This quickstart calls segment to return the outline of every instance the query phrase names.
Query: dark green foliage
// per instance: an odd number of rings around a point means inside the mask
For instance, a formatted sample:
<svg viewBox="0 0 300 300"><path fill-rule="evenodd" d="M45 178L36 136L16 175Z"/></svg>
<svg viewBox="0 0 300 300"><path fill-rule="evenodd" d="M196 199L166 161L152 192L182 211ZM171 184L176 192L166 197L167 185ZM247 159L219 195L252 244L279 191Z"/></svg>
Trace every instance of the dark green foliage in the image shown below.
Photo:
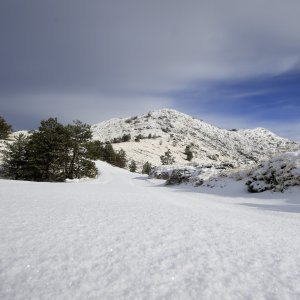
<svg viewBox="0 0 300 300"><path fill-rule="evenodd" d="M1 172L4 177L17 180L20 179L24 179L26 174L27 162L27 158L26 151L28 143L28 139L26 138L24 134L19 134L16 138L15 143L6 143L6 150L2 151L3 156L3 160L1 168Z"/></svg>
<svg viewBox="0 0 300 300"><path fill-rule="evenodd" d="M100 141L96 140L96 141L89 142L87 145L87 157L92 160L104 160L104 147L102 143Z"/></svg>
<svg viewBox="0 0 300 300"><path fill-rule="evenodd" d="M113 165L117 166L121 168L125 168L126 166L127 161L126 157L126 153L122 148L119 152L115 152L115 151L110 143L105 144L105 146L99 141L94 141L87 144L87 155L89 159L96 160L100 160L105 161Z"/></svg>
<svg viewBox="0 0 300 300"><path fill-rule="evenodd" d="M38 131L33 132L29 139L29 142L27 147L28 165L28 174L26 175L28 180L41 181L62 181L66 178L66 164L68 164L69 156L68 150L69 146L67 143L70 142L67 129L54 118L51 118L45 121L42 121Z"/></svg>
<svg viewBox="0 0 300 300"><path fill-rule="evenodd" d="M86 177L94 178L97 176L98 172L94 162L90 160L86 159L82 159L80 162L80 167L77 168L77 170L75 178L79 178Z"/></svg>
<svg viewBox="0 0 300 300"><path fill-rule="evenodd" d="M174 163L175 161L175 160L171 153L170 149L167 150L169 151L166 151L164 155L160 156L160 158L163 166L164 165L170 165Z"/></svg>
<svg viewBox="0 0 300 300"><path fill-rule="evenodd" d="M127 163L126 154L126 152L122 149L117 153L116 154L116 160L114 164L115 165L121 168L125 168Z"/></svg>
<svg viewBox="0 0 300 300"><path fill-rule="evenodd" d="M125 134L124 136L123 134L122 141L123 142L127 142L131 140L131 135L129 134Z"/></svg>
<svg viewBox="0 0 300 300"><path fill-rule="evenodd" d="M133 159L129 165L129 168L130 172L136 172L137 168L137 167L136 163Z"/></svg>
<svg viewBox="0 0 300 300"><path fill-rule="evenodd" d="M45 121L42 121L40 126L37 131L32 132L31 136L26 139L22 136L17 137L17 140L7 149L11 152L4 154L4 160L7 163L13 163L13 157L18 156L18 149L22 146L23 157L22 162L23 166L18 168L14 175L14 179L21 179L37 181L63 181L68 178L72 179L84 177L95 177L97 173L96 165L90 159L88 153L88 148L92 135L90 126L79 121L75 121L74 124L65 126L59 123L56 118L51 118Z"/></svg>
<svg viewBox="0 0 300 300"><path fill-rule="evenodd" d="M191 150L191 146L186 146L184 154L185 153L187 157L186 159L189 161L191 161L193 158L193 154Z"/></svg>
<svg viewBox="0 0 300 300"><path fill-rule="evenodd" d="M8 135L12 132L12 126L7 123L4 118L0 116L0 139L7 139Z"/></svg>
<svg viewBox="0 0 300 300"><path fill-rule="evenodd" d="M150 165L152 164L147 161L143 166L142 171L143 174L147 174L149 175L151 171L152 166Z"/></svg>
<svg viewBox="0 0 300 300"><path fill-rule="evenodd" d="M103 160L109 163L114 165L116 161L116 154L111 144L112 143L107 143L104 148L104 151Z"/></svg>
<svg viewBox="0 0 300 300"><path fill-rule="evenodd" d="M73 125L67 125L66 127L68 140L66 144L65 151L67 151L65 154L65 160L66 162L69 153L69 164L67 164L66 177L71 179L76 178L80 178L85 176L90 177L95 177L97 173L96 169L95 164L88 159L88 145L92 138L92 133L90 129L90 125L81 122L77 120L78 121L74 121Z"/></svg>
<svg viewBox="0 0 300 300"><path fill-rule="evenodd" d="M117 143L126 142L130 141L131 137L131 135L129 134L124 134L122 137L114 138L111 140L111 143Z"/></svg>

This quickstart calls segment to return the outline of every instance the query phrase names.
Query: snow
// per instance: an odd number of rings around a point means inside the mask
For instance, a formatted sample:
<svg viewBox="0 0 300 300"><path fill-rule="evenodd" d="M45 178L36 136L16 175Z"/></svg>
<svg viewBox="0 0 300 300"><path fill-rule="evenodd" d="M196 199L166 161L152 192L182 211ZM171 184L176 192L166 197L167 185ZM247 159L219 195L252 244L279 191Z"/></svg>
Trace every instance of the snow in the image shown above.
<svg viewBox="0 0 300 300"><path fill-rule="evenodd" d="M245 187L233 181L222 187L211 189L207 187L193 188L189 186L165 187L163 181L152 179L98 162L102 174L96 180L68 183L41 183L0 180L0 239L0 299L7 299L293 299L300 299L300 211L299 188L283 194L267 192L260 194L247 194Z"/></svg>
<svg viewBox="0 0 300 300"><path fill-rule="evenodd" d="M268 161L261 163L252 173L247 183L249 187L249 191L256 192L261 192L267 190L279 191L283 191L287 189L292 186L300 186L300 151L295 152L289 152L275 157Z"/></svg>
<svg viewBox="0 0 300 300"><path fill-rule="evenodd" d="M279 153L300 150L300 144L282 138L263 128L237 130L233 131L219 128L211 125L200 120L172 109L160 109L143 115L130 118L116 119L116 118L96 124L91 127L94 139L104 141L111 141L116 138L119 138L126 134L131 134L131 142L117 143L112 146L117 150L124 149L129 160L136 160L139 171L147 160L155 166L161 165L160 157L169 149L174 157L176 164L187 164L186 156L184 153L186 146L190 146L194 156L192 161L201 165L225 163L229 163L237 166L247 166L262 160L267 160ZM140 142L135 142L134 138L140 134L146 139L141 139ZM148 139L149 134L157 138Z"/></svg>

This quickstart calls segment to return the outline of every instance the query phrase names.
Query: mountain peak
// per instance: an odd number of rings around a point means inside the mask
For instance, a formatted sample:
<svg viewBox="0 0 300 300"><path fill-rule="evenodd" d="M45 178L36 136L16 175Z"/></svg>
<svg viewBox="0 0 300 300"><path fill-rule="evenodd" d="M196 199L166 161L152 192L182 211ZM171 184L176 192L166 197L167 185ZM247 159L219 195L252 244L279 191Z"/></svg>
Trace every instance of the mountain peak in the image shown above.
<svg viewBox="0 0 300 300"><path fill-rule="evenodd" d="M264 128L248 129L231 131L225 129L221 129L173 109L164 108L148 112L140 116L136 116L122 119L113 119L96 124L92 126L93 138L105 142L109 141L113 143L116 150L123 148L126 152L129 160L135 160L139 166L148 161L155 165L161 165L160 157L169 149L174 157L176 163L183 164L190 163L186 159L185 149L188 145L193 153L193 163L205 165L212 164L228 163L236 166L240 166L255 163L264 159L268 159L276 154L288 151L295 151L300 149L300 145L278 136ZM124 135L130 136L130 140L126 142L122 142Z"/></svg>

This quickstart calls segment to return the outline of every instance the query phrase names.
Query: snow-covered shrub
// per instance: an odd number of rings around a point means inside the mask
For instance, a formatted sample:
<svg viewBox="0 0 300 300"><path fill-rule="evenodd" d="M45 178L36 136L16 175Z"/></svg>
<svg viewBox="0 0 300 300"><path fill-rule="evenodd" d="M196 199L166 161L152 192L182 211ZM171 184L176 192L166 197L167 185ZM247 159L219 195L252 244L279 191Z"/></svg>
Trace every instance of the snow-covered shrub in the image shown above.
<svg viewBox="0 0 300 300"><path fill-rule="evenodd" d="M169 165L164 165L162 166L156 167L151 170L149 177L151 178L162 179L167 180L166 184L178 184L184 182L188 182L188 179L192 177L195 173L197 171L196 167L191 166L187 166L175 165L177 166Z"/></svg>
<svg viewBox="0 0 300 300"><path fill-rule="evenodd" d="M297 152L287 153L260 164L258 168L253 172L246 184L248 187L248 191L253 193L267 191L265 190L279 191L283 191L291 186L300 186L300 151Z"/></svg>
<svg viewBox="0 0 300 300"><path fill-rule="evenodd" d="M167 179L166 184L168 185L172 185L184 183L188 183L195 173L197 171L192 169L186 168L182 168L184 169L174 169L171 173L169 178Z"/></svg>
<svg viewBox="0 0 300 300"><path fill-rule="evenodd" d="M214 178L218 178L223 176L233 170L226 164L221 164L219 165L204 165L200 166L194 165L165 165L153 168L149 176L150 178L165 179L167 185L172 185L176 184L187 183L191 184L195 186L199 186L206 182L208 182Z"/></svg>

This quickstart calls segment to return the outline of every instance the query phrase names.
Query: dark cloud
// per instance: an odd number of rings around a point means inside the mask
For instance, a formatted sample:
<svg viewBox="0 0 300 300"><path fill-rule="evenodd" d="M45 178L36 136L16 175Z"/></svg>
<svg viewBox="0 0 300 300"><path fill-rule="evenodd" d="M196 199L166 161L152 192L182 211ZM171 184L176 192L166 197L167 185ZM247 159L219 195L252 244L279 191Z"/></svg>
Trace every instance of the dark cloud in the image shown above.
<svg viewBox="0 0 300 300"><path fill-rule="evenodd" d="M93 122L115 115L125 115L159 107L178 105L166 95L185 88L192 82L197 81L205 88L206 84L212 85L215 81L232 80L279 74L299 67L300 40L299 36L300 20L298 14L300 10L299 0L209 1L178 0L152 1L131 0L123 1L109 0L105 1L51 0L2 0L0 4L0 92L1 114L10 113L10 115L23 112L28 116L23 126L30 126L30 118L43 117L49 114L59 115L66 120L81 117Z"/></svg>

